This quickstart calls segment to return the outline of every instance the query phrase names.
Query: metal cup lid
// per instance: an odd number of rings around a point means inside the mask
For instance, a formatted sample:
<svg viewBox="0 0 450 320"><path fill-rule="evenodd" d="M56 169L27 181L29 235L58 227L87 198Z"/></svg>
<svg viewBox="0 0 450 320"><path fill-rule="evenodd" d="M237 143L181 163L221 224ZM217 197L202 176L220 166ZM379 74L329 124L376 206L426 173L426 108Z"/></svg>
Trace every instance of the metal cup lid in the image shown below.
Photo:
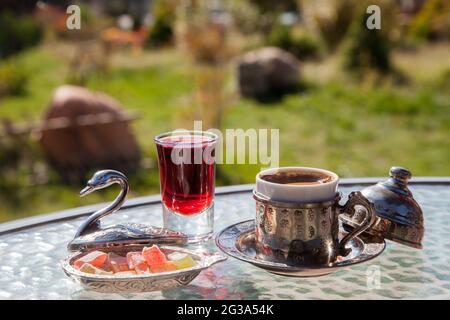
<svg viewBox="0 0 450 320"><path fill-rule="evenodd" d="M408 188L408 182L412 176L411 172L405 168L393 166L390 170L390 178L371 186L364 188L361 192L369 201L373 203L376 211L377 218L375 222L366 232L366 233L391 240L414 248L421 249L424 232L424 222L422 209L413 197L412 193ZM343 214L341 218L344 228L353 228L360 224L356 217Z"/></svg>

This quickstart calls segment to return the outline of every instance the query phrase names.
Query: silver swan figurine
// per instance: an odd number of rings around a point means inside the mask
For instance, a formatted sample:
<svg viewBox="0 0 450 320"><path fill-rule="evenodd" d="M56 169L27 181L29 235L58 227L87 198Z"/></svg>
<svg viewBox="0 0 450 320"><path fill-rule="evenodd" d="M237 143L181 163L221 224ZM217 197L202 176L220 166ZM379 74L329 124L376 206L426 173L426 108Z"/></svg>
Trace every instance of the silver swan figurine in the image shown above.
<svg viewBox="0 0 450 320"><path fill-rule="evenodd" d="M83 235L91 231L100 229L100 219L117 211L122 206L129 191L129 187L128 180L124 174L118 171L112 170L102 170L96 172L91 179L87 182L87 186L80 191L80 196L83 197L97 190L109 187L111 185L116 183L121 186L121 190L119 194L110 205L97 211L93 214L84 222L80 226L75 235L75 238Z"/></svg>
<svg viewBox="0 0 450 320"><path fill-rule="evenodd" d="M160 244L179 245L183 245L187 243L188 237L182 233L167 229L135 223L124 223L102 228L100 220L106 216L118 211L124 203L129 190L129 185L127 177L121 172L114 170L102 170L96 172L88 182L86 187L80 191L80 196L84 196L97 190L103 189L117 183L121 186L121 190L119 194L112 203L90 215L79 227L73 240L68 243L68 251L75 251L101 248L122 245L150 245L156 243Z"/></svg>

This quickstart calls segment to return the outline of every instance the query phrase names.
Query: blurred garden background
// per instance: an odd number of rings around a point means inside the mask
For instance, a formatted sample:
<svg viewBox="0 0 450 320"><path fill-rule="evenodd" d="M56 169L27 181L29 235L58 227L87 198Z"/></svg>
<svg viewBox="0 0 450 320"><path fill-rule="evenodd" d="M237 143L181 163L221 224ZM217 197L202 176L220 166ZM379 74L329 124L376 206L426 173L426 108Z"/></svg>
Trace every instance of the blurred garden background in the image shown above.
<svg viewBox="0 0 450 320"><path fill-rule="evenodd" d="M130 177L132 197L159 193L159 180L153 136L177 128L192 129L194 120L203 120L203 128L280 128L280 165L296 165L328 168L343 177L386 176L391 165L406 166L417 176L450 176L450 2L445 0L282 0L142 0L28 1L2 0L0 4L0 222L112 199L117 190L113 188L80 199L77 192L95 170L106 167L120 169ZM255 174L262 168L258 165L218 165L217 185L253 183ZM367 6L375 4L381 8L381 30L370 30L366 28ZM81 29L68 30L66 8L76 3L81 10Z"/></svg>

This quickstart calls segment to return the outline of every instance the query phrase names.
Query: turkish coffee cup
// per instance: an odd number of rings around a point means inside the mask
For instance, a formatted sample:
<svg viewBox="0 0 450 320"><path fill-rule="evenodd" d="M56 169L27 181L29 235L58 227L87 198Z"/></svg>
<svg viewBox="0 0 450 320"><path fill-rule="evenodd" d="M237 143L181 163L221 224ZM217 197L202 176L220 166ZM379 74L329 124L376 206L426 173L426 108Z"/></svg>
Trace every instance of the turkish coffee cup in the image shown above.
<svg viewBox="0 0 450 320"><path fill-rule="evenodd" d="M317 168L297 167L284 167L264 170L256 175L256 185L253 195L256 202L256 221L255 240L257 257L268 261L283 262L292 265L328 265L334 263L339 256L346 256L351 250L345 247L351 241L371 226L376 217L373 205L359 192L351 192L345 205L338 204L341 198L338 189L339 178L337 174L327 170ZM344 213L351 216L357 213L361 222L358 228L354 229L340 239L339 234L339 221L338 216Z"/></svg>

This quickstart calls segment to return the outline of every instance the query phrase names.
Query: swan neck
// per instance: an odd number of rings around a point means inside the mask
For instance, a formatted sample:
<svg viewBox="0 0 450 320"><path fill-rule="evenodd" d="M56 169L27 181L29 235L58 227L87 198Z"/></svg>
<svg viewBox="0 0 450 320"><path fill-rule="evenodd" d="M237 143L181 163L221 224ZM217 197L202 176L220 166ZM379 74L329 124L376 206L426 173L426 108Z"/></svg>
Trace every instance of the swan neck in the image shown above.
<svg viewBox="0 0 450 320"><path fill-rule="evenodd" d="M114 182L121 186L121 190L119 194L111 204L106 207L96 211L96 212L89 216L87 220L80 226L76 233L75 238L83 235L91 231L100 228L98 223L100 219L117 211L121 207L125 200L129 190L129 186L127 181L121 178L117 178Z"/></svg>

